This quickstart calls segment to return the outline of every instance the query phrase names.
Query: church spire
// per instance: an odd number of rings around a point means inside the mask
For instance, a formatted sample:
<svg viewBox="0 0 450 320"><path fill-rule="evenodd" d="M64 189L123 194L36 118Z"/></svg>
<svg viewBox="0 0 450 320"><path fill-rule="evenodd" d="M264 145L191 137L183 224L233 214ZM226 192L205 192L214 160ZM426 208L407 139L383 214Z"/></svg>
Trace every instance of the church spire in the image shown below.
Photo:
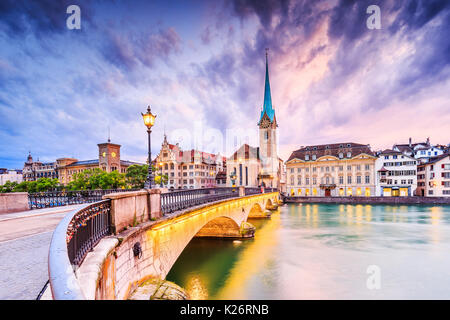
<svg viewBox="0 0 450 320"><path fill-rule="evenodd" d="M274 122L275 112L272 106L269 77L268 64L268 48L266 48L266 66L265 83L264 96L263 111L262 109L261 113L260 122L264 116L264 112L268 116L271 122Z"/></svg>

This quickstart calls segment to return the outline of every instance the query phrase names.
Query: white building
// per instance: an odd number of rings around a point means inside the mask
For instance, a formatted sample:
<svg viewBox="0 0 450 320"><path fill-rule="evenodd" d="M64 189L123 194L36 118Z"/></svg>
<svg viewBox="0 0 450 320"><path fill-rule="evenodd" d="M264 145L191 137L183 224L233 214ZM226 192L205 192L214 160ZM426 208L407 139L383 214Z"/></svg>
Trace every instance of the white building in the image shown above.
<svg viewBox="0 0 450 320"><path fill-rule="evenodd" d="M426 142L412 143L412 139L409 137L409 144L394 144L392 150L400 152L408 156L411 156L418 160L421 163L427 162L431 158L439 156L447 152L448 150L448 146L440 145L431 145L429 137Z"/></svg>
<svg viewBox="0 0 450 320"><path fill-rule="evenodd" d="M375 163L376 173L377 173L376 186L376 196L411 196L415 195L417 184L417 168L418 160L411 156L406 155L401 152L392 150L385 150L380 153L378 158Z"/></svg>
<svg viewBox="0 0 450 320"><path fill-rule="evenodd" d="M23 181L22 170L10 170L1 168L0 171L0 185L4 185L7 181L20 183Z"/></svg>
<svg viewBox="0 0 450 320"><path fill-rule="evenodd" d="M418 185L416 194L420 196L437 197L450 197L450 154L443 154L443 155L429 159L427 163L419 164L418 169Z"/></svg>

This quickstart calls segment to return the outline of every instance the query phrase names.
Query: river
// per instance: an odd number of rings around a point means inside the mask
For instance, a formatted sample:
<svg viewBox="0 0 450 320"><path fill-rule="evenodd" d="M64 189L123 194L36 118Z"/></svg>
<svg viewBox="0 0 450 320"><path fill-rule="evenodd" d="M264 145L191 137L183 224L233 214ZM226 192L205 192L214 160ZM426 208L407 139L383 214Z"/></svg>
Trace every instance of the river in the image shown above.
<svg viewBox="0 0 450 320"><path fill-rule="evenodd" d="M260 220L249 220L256 228L255 238L245 241L193 239L180 256L166 278L185 288L192 299L450 299L450 206L337 205L329 204L287 204L275 211L270 219Z"/></svg>

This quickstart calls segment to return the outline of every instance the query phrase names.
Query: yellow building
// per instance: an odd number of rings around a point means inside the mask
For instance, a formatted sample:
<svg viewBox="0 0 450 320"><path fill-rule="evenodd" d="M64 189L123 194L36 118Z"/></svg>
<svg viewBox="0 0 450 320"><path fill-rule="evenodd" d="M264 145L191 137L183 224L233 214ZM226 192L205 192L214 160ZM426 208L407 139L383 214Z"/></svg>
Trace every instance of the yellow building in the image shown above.
<svg viewBox="0 0 450 320"><path fill-rule="evenodd" d="M376 183L375 162L377 158L370 149L369 145L353 143L337 143L332 144L309 146L303 147L293 152L286 163L287 187L287 191L290 196L374 196Z"/></svg>
<svg viewBox="0 0 450 320"><path fill-rule="evenodd" d="M98 144L98 150L99 154L98 159L78 161L78 159L70 158L60 158L56 160L56 169L58 173L59 182L65 185L74 179L75 174L80 173L86 170L98 168L107 172L117 171L124 174L129 166L135 164L142 165L144 164L120 159L120 149L121 145L110 143L109 139L107 143Z"/></svg>

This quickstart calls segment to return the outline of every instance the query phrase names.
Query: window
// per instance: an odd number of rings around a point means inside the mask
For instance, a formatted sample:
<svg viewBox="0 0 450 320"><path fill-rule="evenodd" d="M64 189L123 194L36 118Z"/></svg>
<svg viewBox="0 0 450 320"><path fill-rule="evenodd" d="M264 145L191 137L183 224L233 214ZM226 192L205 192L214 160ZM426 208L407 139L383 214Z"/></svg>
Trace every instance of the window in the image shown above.
<svg viewBox="0 0 450 320"><path fill-rule="evenodd" d="M361 184L361 177L359 174L357 177L357 184Z"/></svg>
<svg viewBox="0 0 450 320"><path fill-rule="evenodd" d="M312 155L312 160L316 160L316 155L314 155L316 154Z"/></svg>
<svg viewBox="0 0 450 320"><path fill-rule="evenodd" d="M315 177L311 178L313 179L313 184L316 185L317 183L317 178Z"/></svg>
<svg viewBox="0 0 450 320"><path fill-rule="evenodd" d="M368 184L370 183L370 177L371 176L367 175L365 177L365 183Z"/></svg>
<svg viewBox="0 0 450 320"><path fill-rule="evenodd" d="M351 158L351 152L347 152L347 158Z"/></svg>
<svg viewBox="0 0 450 320"><path fill-rule="evenodd" d="M297 172L300 173L301 173L301 168L297 168Z"/></svg>
<svg viewBox="0 0 450 320"><path fill-rule="evenodd" d="M339 154L339 158L342 159L343 158L343 154L341 151Z"/></svg>
<svg viewBox="0 0 450 320"><path fill-rule="evenodd" d="M306 185L309 185L309 177L306 177L305 181Z"/></svg>
<svg viewBox="0 0 450 320"><path fill-rule="evenodd" d="M351 171L352 169L351 165L348 165L347 168L348 171Z"/></svg>
<svg viewBox="0 0 450 320"><path fill-rule="evenodd" d="M370 164L366 164L365 166L365 170L370 170Z"/></svg>
<svg viewBox="0 0 450 320"><path fill-rule="evenodd" d="M360 171L361 170L361 166L359 165L357 165L356 168L357 171Z"/></svg>
<svg viewBox="0 0 450 320"><path fill-rule="evenodd" d="M297 178L297 185L301 185L301 177L300 174Z"/></svg>
<svg viewBox="0 0 450 320"><path fill-rule="evenodd" d="M343 176L339 176L339 184L344 184L344 177Z"/></svg>
<svg viewBox="0 0 450 320"><path fill-rule="evenodd" d="M351 184L352 182L352 177L353 176L349 175L347 177L347 184Z"/></svg>
<svg viewBox="0 0 450 320"><path fill-rule="evenodd" d="M308 161L309 159L309 155L305 155L305 160Z"/></svg>

